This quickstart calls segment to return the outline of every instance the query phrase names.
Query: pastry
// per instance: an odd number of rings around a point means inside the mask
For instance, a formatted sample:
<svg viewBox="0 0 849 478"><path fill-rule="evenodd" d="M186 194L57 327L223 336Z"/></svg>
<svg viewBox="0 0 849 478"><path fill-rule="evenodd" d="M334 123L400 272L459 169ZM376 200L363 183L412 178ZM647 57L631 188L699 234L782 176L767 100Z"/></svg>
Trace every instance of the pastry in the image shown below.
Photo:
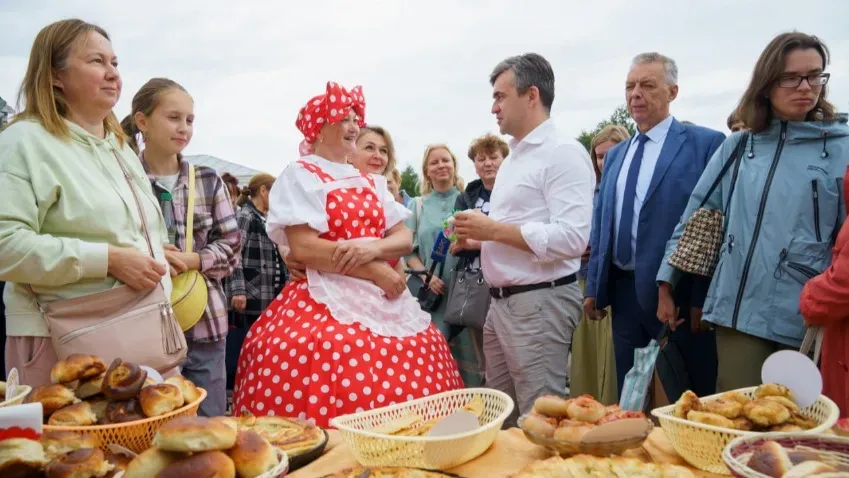
<svg viewBox="0 0 849 478"><path fill-rule="evenodd" d="M686 419L690 411L702 411L703 407L701 402L698 397L694 392L687 389L679 398L674 407L674 416L679 418Z"/></svg>
<svg viewBox="0 0 849 478"><path fill-rule="evenodd" d="M227 450L233 447L236 441L237 431L223 421L200 417L180 417L163 425L159 430L153 440L153 445L163 451L180 452L199 452L219 450Z"/></svg>
<svg viewBox="0 0 849 478"><path fill-rule="evenodd" d="M103 478L113 478L120 473L125 472L129 464L133 459L123 454L117 454L110 451L106 453L106 459L109 464L112 465L112 471Z"/></svg>
<svg viewBox="0 0 849 478"><path fill-rule="evenodd" d="M773 477L781 477L794 466L786 451L781 445L774 441L766 441L755 449L747 464L749 468L760 473Z"/></svg>
<svg viewBox="0 0 849 478"><path fill-rule="evenodd" d="M815 420L805 416L799 412L791 412L789 421L787 422L790 424L795 425L805 430L816 428L820 424Z"/></svg>
<svg viewBox="0 0 849 478"><path fill-rule="evenodd" d="M635 458L619 457L604 458L586 455L577 455L566 459L557 456L530 464L511 477L516 478L526 478L555 477L559 478L584 477L606 477L677 478L694 478L695 476L691 471L683 467L669 464L647 463Z"/></svg>
<svg viewBox="0 0 849 478"><path fill-rule="evenodd" d="M274 446L286 452L290 458L314 449L322 444L326 437L322 429L312 424L277 416L267 416L263 417L242 417L237 420L239 430L248 429L255 431L266 439ZM403 431L399 428L398 432Z"/></svg>
<svg viewBox="0 0 849 478"><path fill-rule="evenodd" d="M583 395L575 399L570 400L567 409L569 418L573 420L578 420L589 423L595 423L605 416L606 411L606 407L589 395Z"/></svg>
<svg viewBox="0 0 849 478"><path fill-rule="evenodd" d="M55 384L64 384L79 380L84 380L95 377L102 374L106 369L106 365L100 357L84 354L71 354L66 358L57 362L51 369L51 381Z"/></svg>
<svg viewBox="0 0 849 478"><path fill-rule="evenodd" d="M235 467L233 461L224 453L220 451L204 451L206 452L195 453L188 457L180 459L169 464L155 476L158 478L183 478L192 477L215 478L231 478L235 477Z"/></svg>
<svg viewBox="0 0 849 478"><path fill-rule="evenodd" d="M167 379L164 383L173 385L180 389L185 402L184 405L193 403L200 399L201 393L197 386L194 383L182 376L177 375Z"/></svg>
<svg viewBox="0 0 849 478"><path fill-rule="evenodd" d="M75 427L82 426L90 426L97 422L97 417L93 412L89 403L85 402L81 402L63 408L53 413L48 420L48 425L53 426Z"/></svg>
<svg viewBox="0 0 849 478"><path fill-rule="evenodd" d="M752 399L744 394L738 391L730 391L722 394L720 397L721 398L729 400L733 400L743 405L747 404Z"/></svg>
<svg viewBox="0 0 849 478"><path fill-rule="evenodd" d="M368 467L356 466L358 467L347 468L337 473L322 478L360 478L364 477L373 478L434 478L457 477L459 475L450 474L437 471L412 468L390 467Z"/></svg>
<svg viewBox="0 0 849 478"><path fill-rule="evenodd" d="M830 465L817 461L807 461L794 466L783 475L782 478L802 478L819 476L823 473L833 473L838 471L838 469Z"/></svg>
<svg viewBox="0 0 849 478"><path fill-rule="evenodd" d="M126 400L137 397L147 377L147 372L135 364L124 362L118 357L112 363L107 370L102 385L102 391L105 396L113 401Z"/></svg>
<svg viewBox="0 0 849 478"><path fill-rule="evenodd" d="M180 454L164 452L154 447L146 450L132 459L127 466L124 478L145 478L156 477L158 473L177 460L185 456ZM188 476L183 478L189 478Z"/></svg>
<svg viewBox="0 0 849 478"><path fill-rule="evenodd" d="M735 428L734 423L732 420L717 414L692 410L688 413L687 420L717 427L733 429Z"/></svg>
<svg viewBox="0 0 849 478"><path fill-rule="evenodd" d="M534 403L533 408L537 413L551 417L560 418L564 418L568 416L568 407L571 401L566 399L552 395L546 395L537 398Z"/></svg>
<svg viewBox="0 0 849 478"><path fill-rule="evenodd" d="M174 385L162 383L143 388L139 394L139 401L144 414L148 417L154 417L164 415L183 406L184 401L183 396L179 388Z"/></svg>
<svg viewBox="0 0 849 478"><path fill-rule="evenodd" d="M401 431L412 427L422 422L424 420L421 416L414 414L405 414L387 422L381 424L374 427L371 431L375 433L386 434L395 434ZM289 423L286 423L287 428L291 426Z"/></svg>
<svg viewBox="0 0 849 478"><path fill-rule="evenodd" d="M763 384L757 387L754 393L755 399L770 396L778 396L787 398L793 401L793 395L791 390L787 387L783 385L774 383L766 383L768 384Z"/></svg>
<svg viewBox="0 0 849 478"><path fill-rule="evenodd" d="M100 425L109 423L106 417L106 411L109 403L108 400L102 398L100 399L87 400L93 413L97 419L96 424Z"/></svg>
<svg viewBox="0 0 849 478"><path fill-rule="evenodd" d="M136 399L132 399L130 400L113 402L109 402L106 408L106 421L111 424L119 423L123 423L145 419L146 417L141 409L141 407Z"/></svg>
<svg viewBox="0 0 849 478"><path fill-rule="evenodd" d="M30 403L40 402L42 404L44 416L48 416L58 410L65 407L79 402L79 400L72 391L63 385L53 384L38 387L31 392L27 400Z"/></svg>
<svg viewBox="0 0 849 478"><path fill-rule="evenodd" d="M47 478L98 478L102 477L111 471L113 467L106 459L102 451L98 449L79 449L57 457L52 460L46 465L45 470Z"/></svg>
<svg viewBox="0 0 849 478"><path fill-rule="evenodd" d="M0 476L12 478L26 478L34 476L39 472L47 461L44 450L38 441L21 438L13 438L0 441Z"/></svg>
<svg viewBox="0 0 849 478"><path fill-rule="evenodd" d="M82 400L88 399L101 394L103 380L105 376L105 373L99 375L83 381L80 381L79 385L74 389L75 395Z"/></svg>
<svg viewBox="0 0 849 478"><path fill-rule="evenodd" d="M265 439L255 432L251 430L243 430L238 432L235 445L227 452L234 464L237 476L241 478L254 478L274 468L279 464L279 460L276 449Z"/></svg>
<svg viewBox="0 0 849 478"><path fill-rule="evenodd" d="M799 412L800 410L799 406L794 402L786 397L780 396L768 396L761 398L764 400L773 401L782 405L786 408L791 412Z"/></svg>
<svg viewBox="0 0 849 478"><path fill-rule="evenodd" d="M521 427L531 433L542 437L549 438L553 437L558 424L558 419L551 417L547 417L535 412L532 412L523 419Z"/></svg>
<svg viewBox="0 0 849 478"><path fill-rule="evenodd" d="M782 424L786 422L790 419L791 415L790 411L785 407L777 402L763 399L756 399L745 405L743 409L745 416L755 424L762 427L768 427Z"/></svg>
<svg viewBox="0 0 849 478"><path fill-rule="evenodd" d="M723 416L730 419L737 419L742 413L743 406L739 402L732 399L724 398L718 398L708 401L702 402L703 407L703 411Z"/></svg>
<svg viewBox="0 0 849 478"><path fill-rule="evenodd" d="M51 460L56 457L79 449L94 448L98 448L99 443L93 436L69 431L52 431L43 434L39 439L48 460Z"/></svg>
<svg viewBox="0 0 849 478"><path fill-rule="evenodd" d="M587 422L579 420L562 420L555 431L553 436L555 440L569 442L578 442L594 427Z"/></svg>
<svg viewBox="0 0 849 478"><path fill-rule="evenodd" d="M628 419L637 418L646 419L644 412L632 411L626 411L621 409L617 412L609 413L596 423L596 425L599 425L623 419Z"/></svg>
<svg viewBox="0 0 849 478"><path fill-rule="evenodd" d="M739 417L732 420L734 429L745 431L752 431L755 427L751 421L745 417Z"/></svg>

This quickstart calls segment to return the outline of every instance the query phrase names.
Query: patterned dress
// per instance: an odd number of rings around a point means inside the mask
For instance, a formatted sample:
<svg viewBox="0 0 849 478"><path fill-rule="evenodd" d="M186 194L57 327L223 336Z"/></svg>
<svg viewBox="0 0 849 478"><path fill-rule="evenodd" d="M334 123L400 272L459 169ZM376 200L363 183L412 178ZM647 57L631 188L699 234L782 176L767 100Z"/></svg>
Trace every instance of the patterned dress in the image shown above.
<svg viewBox="0 0 849 478"><path fill-rule="evenodd" d="M302 419L313 419L317 425L326 427L332 417L390 405L462 387L463 383L446 341L408 292L395 300L388 300L379 288L369 281L307 269L307 280L290 282L264 312L248 333L240 355L234 394L234 414L296 416ZM303 178L303 171L285 171L272 190L272 211L278 203L283 210L294 205L280 203L297 202L294 208L306 215L309 204L298 199L303 190L318 191L325 206L326 227L318 228L321 238L329 240L375 240L381 238L388 227L384 211L387 201L399 208L389 194L378 194L382 185L375 185L376 177L361 175L351 167L351 176L338 180L324 171L330 162L310 155L286 169L302 168L314 176L314 184L304 185L290 180L298 174ZM277 220L281 225L314 224L311 220L297 222L282 212ZM282 189L294 187L304 189L296 194ZM268 221L276 220L273 210Z"/></svg>

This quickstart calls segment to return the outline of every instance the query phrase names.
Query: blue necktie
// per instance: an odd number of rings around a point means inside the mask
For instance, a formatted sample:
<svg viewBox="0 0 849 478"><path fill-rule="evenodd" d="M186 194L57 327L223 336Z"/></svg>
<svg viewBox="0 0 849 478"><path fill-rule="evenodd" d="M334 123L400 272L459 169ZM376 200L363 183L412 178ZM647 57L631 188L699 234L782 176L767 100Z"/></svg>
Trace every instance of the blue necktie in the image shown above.
<svg viewBox="0 0 849 478"><path fill-rule="evenodd" d="M618 235L616 247L616 256L620 264L624 266L630 262L632 257L632 229L634 217L634 203L636 195L636 188L644 151L645 142L650 138L642 133L637 136L638 145L629 168L623 198L622 211L619 224Z"/></svg>

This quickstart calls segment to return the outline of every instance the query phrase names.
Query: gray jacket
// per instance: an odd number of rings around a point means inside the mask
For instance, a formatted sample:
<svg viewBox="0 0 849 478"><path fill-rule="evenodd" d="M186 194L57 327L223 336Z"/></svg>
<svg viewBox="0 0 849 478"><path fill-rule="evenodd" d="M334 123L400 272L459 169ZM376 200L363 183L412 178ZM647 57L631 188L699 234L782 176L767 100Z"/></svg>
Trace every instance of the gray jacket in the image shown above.
<svg viewBox="0 0 849 478"><path fill-rule="evenodd" d="M734 328L742 332L795 347L800 346L805 328L799 309L799 298L804 282L825 270L830 265L833 241L846 215L841 205L843 201L842 180L849 164L849 127L844 116L835 121L785 122L776 120L763 132L749 136L739 167L737 180L729 203L729 193L734 170L733 165L704 206L708 209L727 210L726 232L718 264L709 288L703 311L703 319L717 325ZM686 210L667 245L665 257L656 279L674 284L680 273L667 263L677 245L686 221L698 206L742 135L738 133L729 137L712 158L692 194Z"/></svg>

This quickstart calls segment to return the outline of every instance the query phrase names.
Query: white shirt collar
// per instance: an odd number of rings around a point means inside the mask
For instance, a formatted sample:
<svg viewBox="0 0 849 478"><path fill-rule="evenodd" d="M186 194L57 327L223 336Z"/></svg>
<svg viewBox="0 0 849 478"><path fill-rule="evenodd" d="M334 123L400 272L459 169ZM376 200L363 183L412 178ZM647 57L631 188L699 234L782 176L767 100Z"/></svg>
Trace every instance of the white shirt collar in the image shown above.
<svg viewBox="0 0 849 478"><path fill-rule="evenodd" d="M669 131L671 127L674 118L671 114L662 121L649 130L646 134L652 142L657 143L662 143ZM632 145L639 134L639 133L632 138Z"/></svg>
<svg viewBox="0 0 849 478"><path fill-rule="evenodd" d="M529 144L540 144L548 137L550 132L555 127L553 119L549 118L541 123L521 140L511 139L509 142L511 150L524 143Z"/></svg>

